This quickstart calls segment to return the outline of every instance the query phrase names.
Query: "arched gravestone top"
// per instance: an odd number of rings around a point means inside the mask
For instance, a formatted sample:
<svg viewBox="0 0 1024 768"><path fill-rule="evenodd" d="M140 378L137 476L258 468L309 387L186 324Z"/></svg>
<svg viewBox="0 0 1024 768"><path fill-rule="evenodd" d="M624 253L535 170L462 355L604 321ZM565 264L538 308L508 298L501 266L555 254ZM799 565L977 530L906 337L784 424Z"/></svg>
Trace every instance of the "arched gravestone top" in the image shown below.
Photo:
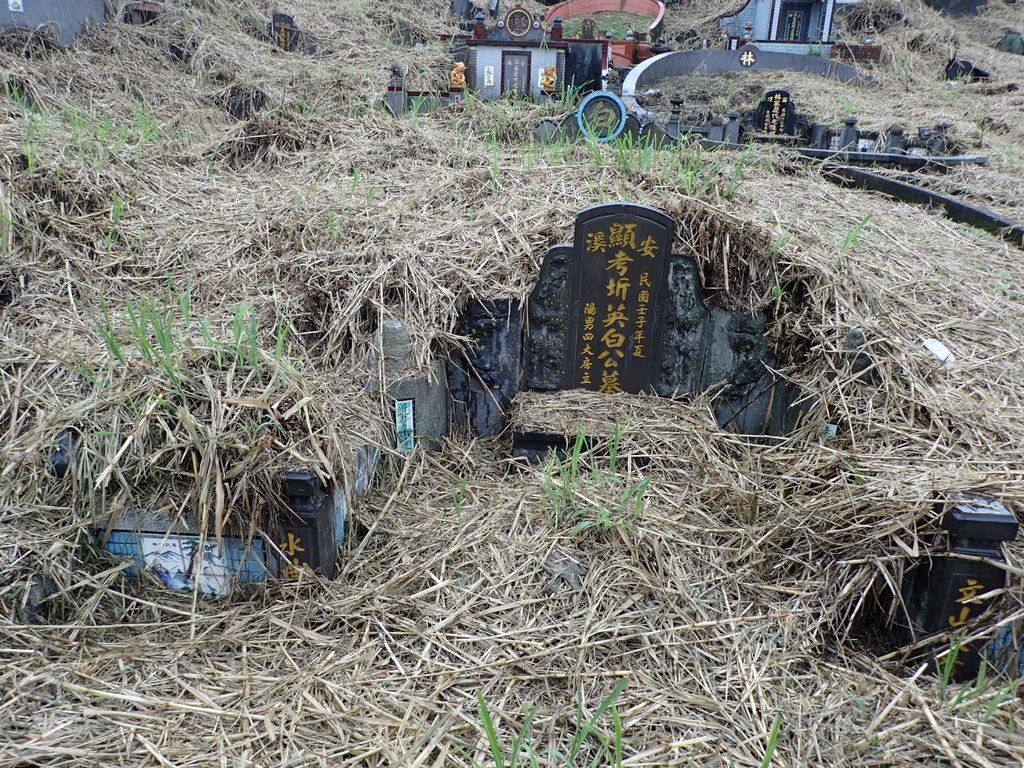
<svg viewBox="0 0 1024 768"><path fill-rule="evenodd" d="M664 78L686 75L703 75L720 73L765 70L784 70L814 74L844 82L871 82L870 78L863 76L852 66L822 57L763 51L752 45L746 45L736 51L720 50L684 51L664 53L653 57L633 68L624 81L622 91L623 99L628 103L635 100L636 92Z"/></svg>

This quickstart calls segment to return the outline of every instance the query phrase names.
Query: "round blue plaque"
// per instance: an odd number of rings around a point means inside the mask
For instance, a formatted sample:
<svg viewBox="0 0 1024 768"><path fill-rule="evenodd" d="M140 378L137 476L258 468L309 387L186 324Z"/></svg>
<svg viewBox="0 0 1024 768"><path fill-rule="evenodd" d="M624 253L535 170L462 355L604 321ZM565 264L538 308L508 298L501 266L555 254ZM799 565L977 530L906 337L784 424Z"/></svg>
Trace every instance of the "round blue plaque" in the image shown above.
<svg viewBox="0 0 1024 768"><path fill-rule="evenodd" d="M628 114L627 107L618 95L607 91L595 91L585 97L579 106L576 115L577 124L581 132L585 137L594 139L600 143L611 141L618 137L625 128Z"/></svg>

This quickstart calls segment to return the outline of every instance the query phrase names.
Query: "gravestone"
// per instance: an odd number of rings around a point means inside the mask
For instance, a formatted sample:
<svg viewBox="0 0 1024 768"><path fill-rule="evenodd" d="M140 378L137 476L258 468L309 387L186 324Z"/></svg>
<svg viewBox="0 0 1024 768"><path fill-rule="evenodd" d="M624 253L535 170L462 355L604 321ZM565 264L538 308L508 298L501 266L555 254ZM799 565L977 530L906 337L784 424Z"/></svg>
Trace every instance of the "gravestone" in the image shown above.
<svg viewBox="0 0 1024 768"><path fill-rule="evenodd" d="M796 119L795 108L789 92L784 90L774 90L768 92L757 108L754 126L757 133L777 136L786 135L794 135Z"/></svg>
<svg viewBox="0 0 1024 768"><path fill-rule="evenodd" d="M964 80L971 82L986 81L992 77L989 72L976 66L970 60L959 59L954 57L946 64L945 75L946 79L951 81Z"/></svg>
<svg viewBox="0 0 1024 768"><path fill-rule="evenodd" d="M270 27L271 36L277 46L281 49L287 51L294 51L298 46L301 33L295 24L293 17L286 14L278 13L273 15Z"/></svg>
<svg viewBox="0 0 1024 768"><path fill-rule="evenodd" d="M566 55L565 64L564 80L567 87L574 88L583 95L601 89L602 85L602 75L604 67L604 42L586 42L570 40Z"/></svg>
<svg viewBox="0 0 1024 768"><path fill-rule="evenodd" d="M785 434L795 429L805 407L796 405L802 390L774 373L777 364L766 336L767 318L761 313L710 306L705 300L700 267L693 256L672 253L675 221L662 212L642 205L615 203L588 207L577 216L573 245L558 245L547 251L537 284L529 298L523 356L523 387L536 390L588 389L606 393L649 392L668 397L697 393L724 384L715 404L717 418L724 428L744 434Z"/></svg>
<svg viewBox="0 0 1024 768"><path fill-rule="evenodd" d="M925 0L925 4L949 17L958 18L977 15L982 8L987 4L987 0Z"/></svg>
<svg viewBox="0 0 1024 768"><path fill-rule="evenodd" d="M150 24L156 21L164 12L164 7L162 3L154 2L144 1L130 3L124 8L123 15L123 22L138 26L142 26Z"/></svg>
<svg viewBox="0 0 1024 768"><path fill-rule="evenodd" d="M589 16L582 21L579 34L579 39L592 40L599 39L595 20Z"/></svg>
<svg viewBox="0 0 1024 768"><path fill-rule="evenodd" d="M1024 55L1024 38L1019 31L1007 29L1003 37L995 48L1000 51L1020 55Z"/></svg>
<svg viewBox="0 0 1024 768"><path fill-rule="evenodd" d="M335 526L336 522L333 498L314 473L306 470L285 472L282 483L282 490L287 502L287 510L282 512L279 519L277 545L286 559L281 565L281 576L296 578L305 569L328 578L333 578L338 548Z"/></svg>
<svg viewBox="0 0 1024 768"><path fill-rule="evenodd" d="M563 388L583 388L609 393L650 391L656 383L659 367L668 266L676 222L661 212L644 206L625 204L607 204L589 208L577 215L568 284L570 307L583 308L571 321L566 338Z"/></svg>
<svg viewBox="0 0 1024 768"><path fill-rule="evenodd" d="M911 640L944 632L962 632L976 627L978 618L995 602L989 594L1006 586L1007 572L1000 564L1006 562L1002 544L1016 539L1019 528L1015 515L995 498L972 494L954 494L936 506L942 513L941 526L946 533L936 539L937 546L927 548L930 554L909 568L904 578L902 601L906 608L905 619ZM977 677L983 654L980 640L961 643L951 670L951 678L956 681L967 681Z"/></svg>

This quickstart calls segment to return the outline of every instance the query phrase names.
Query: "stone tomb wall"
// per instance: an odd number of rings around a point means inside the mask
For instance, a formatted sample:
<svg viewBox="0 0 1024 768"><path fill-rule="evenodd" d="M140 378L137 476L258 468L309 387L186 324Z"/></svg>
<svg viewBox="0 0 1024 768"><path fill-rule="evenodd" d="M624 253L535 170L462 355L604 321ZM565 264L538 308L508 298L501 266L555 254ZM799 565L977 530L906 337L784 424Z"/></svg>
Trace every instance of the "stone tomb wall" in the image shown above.
<svg viewBox="0 0 1024 768"><path fill-rule="evenodd" d="M455 406L453 415L477 435L495 435L504 428L504 415L512 399L521 390L589 389L605 393L644 392L666 397L694 394L719 385L723 390L716 400L716 418L725 429L744 434L787 434L798 426L803 409L796 405L801 391L772 371L778 362L765 334L767 319L764 314L710 305L706 298L697 256L672 252L676 222L660 211L639 205L609 204L585 209L577 218L573 245L555 245L545 256L537 284L524 307L512 300L493 300L470 305L459 330L474 341L465 358L450 365L449 381Z"/></svg>

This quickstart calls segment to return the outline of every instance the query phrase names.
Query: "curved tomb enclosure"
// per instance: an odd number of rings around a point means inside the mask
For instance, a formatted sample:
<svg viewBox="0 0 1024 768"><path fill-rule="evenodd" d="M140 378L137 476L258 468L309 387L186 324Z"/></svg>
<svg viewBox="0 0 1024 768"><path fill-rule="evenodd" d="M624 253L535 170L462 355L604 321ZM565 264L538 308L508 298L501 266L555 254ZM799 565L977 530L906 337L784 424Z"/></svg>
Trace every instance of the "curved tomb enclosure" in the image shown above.
<svg viewBox="0 0 1024 768"><path fill-rule="evenodd" d="M556 18L569 19L604 12L614 12L649 15L653 19L647 31L651 36L656 36L662 24L665 13L665 4L659 0L570 0L552 7L545 13L545 22L550 25Z"/></svg>
<svg viewBox="0 0 1024 768"><path fill-rule="evenodd" d="M633 68L624 81L622 90L623 98L635 100L636 92L664 78L694 74L698 75L763 70L784 70L816 74L843 82L865 80L853 66L821 57L763 51L752 45L747 45L735 51L723 50L682 51L659 54Z"/></svg>

